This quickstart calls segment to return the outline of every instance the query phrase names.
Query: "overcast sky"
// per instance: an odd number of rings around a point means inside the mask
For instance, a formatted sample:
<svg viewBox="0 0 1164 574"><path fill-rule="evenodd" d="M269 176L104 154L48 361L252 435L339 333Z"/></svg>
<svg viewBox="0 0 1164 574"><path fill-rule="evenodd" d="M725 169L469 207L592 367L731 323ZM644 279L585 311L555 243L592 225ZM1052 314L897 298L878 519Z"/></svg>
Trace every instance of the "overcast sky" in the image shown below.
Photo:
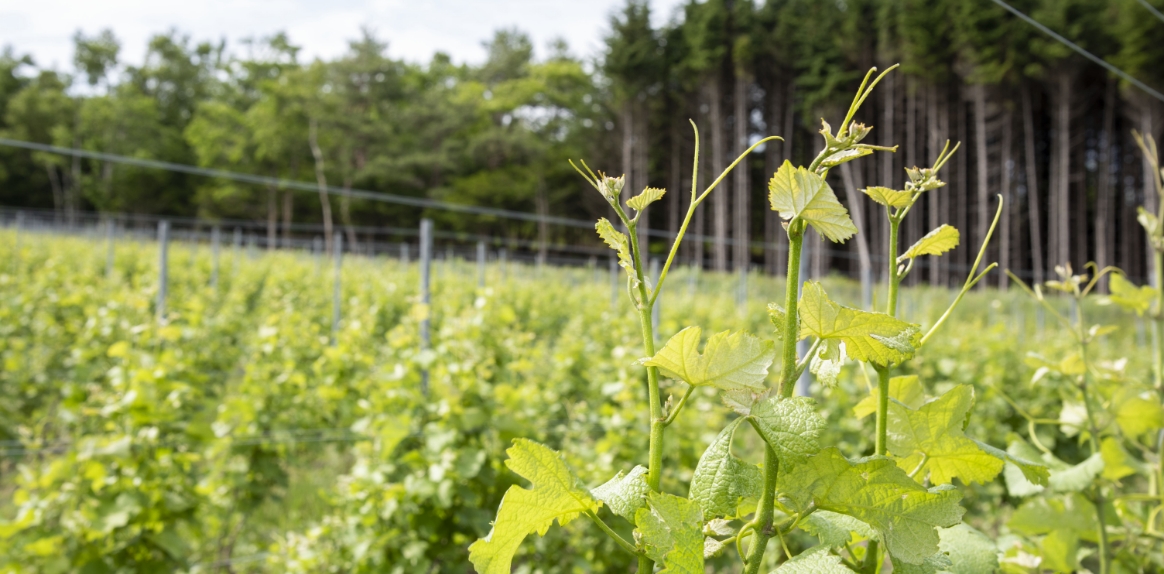
<svg viewBox="0 0 1164 574"><path fill-rule="evenodd" d="M304 59L336 57L346 49L347 41L356 37L362 25L370 27L389 44L389 55L415 62L427 62L435 51L445 51L457 62L480 62L485 55L481 45L498 28L515 26L531 35L538 56L545 55L545 46L556 37L565 38L576 55L589 56L599 53L610 13L623 5L624 0L396 0L194 0L0 0L0 45L12 45L18 54L31 54L39 66L72 70L72 36L78 29L90 36L108 27L122 43L121 62L140 64L149 36L173 27L190 35L194 41L224 39L237 49L239 40L286 30L295 45L302 46ZM651 0L654 19L658 25L668 21L681 0Z"/></svg>

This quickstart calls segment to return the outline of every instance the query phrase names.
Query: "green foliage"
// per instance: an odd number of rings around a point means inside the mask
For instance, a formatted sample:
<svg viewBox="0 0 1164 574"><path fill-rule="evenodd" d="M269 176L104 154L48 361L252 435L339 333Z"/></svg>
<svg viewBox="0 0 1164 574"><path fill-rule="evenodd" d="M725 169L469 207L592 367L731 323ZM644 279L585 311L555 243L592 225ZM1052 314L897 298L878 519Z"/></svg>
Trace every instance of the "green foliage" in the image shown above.
<svg viewBox="0 0 1164 574"><path fill-rule="evenodd" d="M704 572L704 537L702 533L704 518L698 504L691 500L664 493L652 492L647 499L647 507L639 509L636 514L635 522L641 535L641 543L647 556L663 566L659 573L676 574L699 574Z"/></svg>
<svg viewBox="0 0 1164 574"><path fill-rule="evenodd" d="M731 333L726 331L712 335L708 340L701 355L698 351L702 330L698 327L687 327L672 337L656 355L643 361L644 366L659 368L665 376L681 380L692 386L713 386L726 391L747 389L762 390L764 381L775 354L774 344L769 341L764 341L744 332Z"/></svg>
<svg viewBox="0 0 1164 574"><path fill-rule="evenodd" d="M801 311L800 332L801 337L813 336L823 341L828 354L835 354L838 345L843 343L847 355L857 360L885 366L901 363L913 356L921 335L919 327L886 314L859 310L841 305L830 300L819 283L805 283L799 307Z"/></svg>
<svg viewBox="0 0 1164 574"><path fill-rule="evenodd" d="M803 167L794 167L786 160L769 182L769 199L773 210L777 211L782 219L792 225L799 221L809 224L828 239L835 242L842 242L853 236L858 230L826 181L818 174L809 171Z"/></svg>
<svg viewBox="0 0 1164 574"><path fill-rule="evenodd" d="M476 570L484 574L500 574L510 572L513 555L526 536L534 531L543 536L555 520L562 526L580 514L595 512L601 505L587 491L579 486L576 478L559 455L547 447L531 441L520 439L506 452L510 455L505 465L534 484L532 490L514 486L510 488L503 499L490 533L469 547L469 558Z"/></svg>
<svg viewBox="0 0 1164 574"><path fill-rule="evenodd" d="M735 517L741 499L758 498L762 487L762 476L759 468L734 456L731 451L731 444L737 428L746 419L737 418L722 430L712 443L704 452L692 475L689 499L698 503L702 509L704 518Z"/></svg>
<svg viewBox="0 0 1164 574"><path fill-rule="evenodd" d="M957 247L960 239L958 230L948 225L943 225L928 233L920 239L898 258L899 263L908 259L913 259L925 255L940 255Z"/></svg>

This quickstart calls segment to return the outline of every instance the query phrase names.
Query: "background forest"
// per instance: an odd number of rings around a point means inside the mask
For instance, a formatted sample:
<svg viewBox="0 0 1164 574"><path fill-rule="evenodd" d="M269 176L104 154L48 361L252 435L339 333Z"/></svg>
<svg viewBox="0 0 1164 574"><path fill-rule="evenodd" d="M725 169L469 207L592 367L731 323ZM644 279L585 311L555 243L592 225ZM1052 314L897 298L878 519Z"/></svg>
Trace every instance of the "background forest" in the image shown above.
<svg viewBox="0 0 1164 574"><path fill-rule="evenodd" d="M783 135L784 141L758 149L693 227L706 241L692 241L683 256L718 271L757 265L772 273L784 266L778 215L762 207L769 177L784 159L807 162L822 117L835 122L867 67L903 64L872 97L858 119L875 127L871 142L902 142L898 153L845 165L830 177L863 233L837 250L812 249L812 271L854 273L859 263L878 259L887 229L868 198L855 190L870 185L901 186L904 167L930 163L949 139L963 143L948 168L949 193L931 195L903 231L907 245L941 221L965 230L967 245L982 241L998 193L1008 200L991 259L1038 282L1058 262L1116 264L1135 278L1147 277L1150 251L1135 219L1136 206L1158 201L1130 130L1161 135L1164 108L1153 96L1123 82L988 0L710 0L684 4L661 29L653 26L648 2L631 0L611 17L605 52L594 61L580 58L561 42L537 52L521 30L497 30L480 65L456 64L440 52L423 65L389 58L387 39L365 29L341 59L303 62L292 38L279 35L234 44L195 41L176 30L155 36L141 65L120 62L115 34L77 35L74 70L44 69L12 46L0 58L0 137L309 182L572 218L609 215L567 163L567 158L584 158L597 169L626 173L631 190L649 185L673 190L690 187L691 119L702 133L704 173L719 173L729 160L763 135ZM84 210L263 220L269 240L290 235L292 223L321 223L348 230L350 245L357 244L356 226L413 226L425 214L445 229L556 243L597 243L586 230L438 211L247 184L0 146L0 205L55 210L65 222ZM1149 85L1164 86L1164 68L1154 64L1164 46L1164 19L1148 0L1013 0L1013 6ZM968 264L971 250L961 249L910 279L948 285ZM646 215L653 229L676 231L686 194L670 193Z"/></svg>

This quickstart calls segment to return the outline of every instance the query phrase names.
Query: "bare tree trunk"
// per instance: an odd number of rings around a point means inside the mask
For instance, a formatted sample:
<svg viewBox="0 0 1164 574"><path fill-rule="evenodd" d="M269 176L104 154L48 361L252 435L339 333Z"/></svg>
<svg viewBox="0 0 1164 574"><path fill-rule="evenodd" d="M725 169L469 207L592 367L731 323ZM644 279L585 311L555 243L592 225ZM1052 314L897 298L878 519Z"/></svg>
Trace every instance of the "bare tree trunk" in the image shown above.
<svg viewBox="0 0 1164 574"><path fill-rule="evenodd" d="M274 186L268 186L267 217L267 249L270 250L276 249L278 202L277 198L278 192Z"/></svg>
<svg viewBox="0 0 1164 574"><path fill-rule="evenodd" d="M1147 157L1144 157L1142 164L1143 170L1142 180L1144 201L1143 202L1144 208L1150 213L1156 213L1158 202L1164 199L1157 197L1154 181L1155 175ZM1139 131L1146 136L1155 136L1154 104L1145 98L1141 98L1142 103L1139 109ZM1155 277L1153 250L1149 247L1143 250L1144 258L1139 260L1146 262L1146 277ZM1137 238L1136 244L1141 246L1142 242ZM1154 287L1160 288L1162 286L1154 285Z"/></svg>
<svg viewBox="0 0 1164 574"><path fill-rule="evenodd" d="M957 204L951 217L946 217L945 221L956 221L955 226L963 230L969 230L970 226L969 203L970 199L968 153L959 153L956 158L956 174L953 179ZM966 120L967 107L965 101L959 97L952 103L954 112L956 116L956 133L954 137L958 139L966 139L969 131ZM970 249L958 250L952 253L957 262L968 269L970 262L969 254L978 251L972 245ZM957 274L951 272L951 265L947 263L943 268L943 285L950 285L952 280Z"/></svg>
<svg viewBox="0 0 1164 574"><path fill-rule="evenodd" d="M988 215L989 201L989 170L987 142L987 122L986 87L982 84L975 84L972 89L975 120L975 153L976 157L977 217L975 238L971 246L981 245L986 236L990 219ZM979 291L985 289L987 281L980 281L978 285Z"/></svg>
<svg viewBox="0 0 1164 574"><path fill-rule="evenodd" d="M1029 84L1024 82L1021 91L1023 113L1024 147L1026 164L1024 170L1030 221L1029 221L1031 252L1034 284L1042 284L1045 266L1041 225L1039 188L1038 183L1038 166L1035 145L1034 116L1032 100Z"/></svg>
<svg viewBox="0 0 1164 574"><path fill-rule="evenodd" d="M549 204L545 182L543 174L539 172L537 178L537 186L535 198L535 207L539 217L538 224L538 233L539 237L538 246L538 264L545 265L547 256L548 246L548 228Z"/></svg>
<svg viewBox="0 0 1164 574"><path fill-rule="evenodd" d="M1056 125L1055 134L1056 181L1054 212L1056 219L1056 229L1055 246L1058 256L1053 263L1061 264L1071 260L1070 243L1070 138L1071 76L1064 71L1057 74L1056 80L1055 99L1056 103L1055 114Z"/></svg>
<svg viewBox="0 0 1164 574"><path fill-rule="evenodd" d="M670 130L670 154L668 184L666 199L667 230L670 237L676 237L681 221L681 199L685 194L682 183L683 167L680 123L677 118L672 116Z"/></svg>
<svg viewBox="0 0 1164 574"><path fill-rule="evenodd" d="M926 102L929 143L928 145L929 155L936 158L943 135L940 130L939 113L939 92L935 85L926 86L927 93ZM927 203L928 211L928 229L936 229L940 223L939 215L943 194L930 192ZM941 258L930 258L930 276L929 281L931 285L942 285ZM922 163L929 164L928 156Z"/></svg>
<svg viewBox="0 0 1164 574"><path fill-rule="evenodd" d="M645 104L641 104L636 115L636 133L634 141L635 175L637 187L629 190L631 196L640 192L646 187L650 185L649 178L649 118ZM637 228L639 236L640 249L644 256L644 264L649 253L650 207L645 207L642 212Z"/></svg>
<svg viewBox="0 0 1164 574"><path fill-rule="evenodd" d="M1004 201L1002 218L1000 222L999 267L1004 271L999 274L999 289L1005 293L1009 284L1009 276L1004 272L1010 268L1012 258L1012 243L1018 236L1018 228L1019 218L1011 214L1016 210L1015 196L1012 192L1013 180L1012 176L1013 170L1013 114L1012 109L1008 106L1003 115L1001 153L1001 191Z"/></svg>
<svg viewBox="0 0 1164 574"><path fill-rule="evenodd" d="M872 265L868 243L866 238L868 225L864 217L863 194L859 191L860 183L856 181L850 162L841 164L841 174L846 191L847 203L852 211L853 218L859 230L856 236L856 242L859 264L859 274L862 290L862 308L869 309L872 305Z"/></svg>
<svg viewBox="0 0 1164 574"><path fill-rule="evenodd" d="M779 268L777 247L782 229L778 213L770 208L769 202L765 201L762 208L764 215L764 268L766 273L770 275L778 275ZM772 79L767 88L767 109L766 120L768 135L775 135L781 122L784 92L780 88L776 79ZM764 174L774 174L778 169L781 162L779 149L776 141L766 143Z"/></svg>
<svg viewBox="0 0 1164 574"><path fill-rule="evenodd" d="M710 137L712 150L710 178L714 179L726 169L726 146L723 119L722 91L718 73L709 82L710 96ZM713 266L715 271L727 271L727 250L729 197L723 189L712 193L712 224L714 236L713 257Z"/></svg>
<svg viewBox="0 0 1164 574"><path fill-rule="evenodd" d="M317 120L313 117L309 123L309 143L314 158L315 170L319 193L324 229L325 251L332 254L333 232L332 215L324 162L324 157L318 143L317 130Z"/></svg>
<svg viewBox="0 0 1164 574"><path fill-rule="evenodd" d="M734 186L733 224L734 246L733 252L734 268L738 271L747 269L750 261L750 211L750 183L749 162L746 158L737 165L732 174ZM735 76L733 101L734 105L734 136L737 155L748 149L749 105L749 94L750 78L744 73L737 69Z"/></svg>
<svg viewBox="0 0 1164 574"><path fill-rule="evenodd" d="M899 101L897 74L891 74L884 79L887 83L883 92L882 129L885 135L884 145L891 145L897 141L898 129L896 118L896 108ZM870 214L870 222L880 222L877 226L878 232L874 236L874 248L870 251L878 257L874 267L873 281L877 281L877 274L886 275L889 267L880 263L887 256L888 228L875 207ZM881 185L895 188L894 173L895 153L882 153L880 169L878 177Z"/></svg>
<svg viewBox="0 0 1164 574"><path fill-rule="evenodd" d="M693 257L695 265L702 269L706 258L705 249L705 237L707 233L707 223L708 215L706 209L698 209L694 215L694 231L697 239L694 243ZM709 179L707 173L710 168L710 161L706 152L700 152L699 163L698 180L695 185L701 193ZM700 134L708 134L706 123L700 126Z"/></svg>
<svg viewBox="0 0 1164 574"><path fill-rule="evenodd" d="M353 227L350 210L350 194L352 183L352 176L349 174L344 177L343 184L344 194L341 195L341 216L348 242L350 251L355 252L358 250L357 236Z"/></svg>
<svg viewBox="0 0 1164 574"><path fill-rule="evenodd" d="M283 193L282 208L282 230L283 244L284 248L291 248L291 227L293 216L293 198L294 192L288 190Z"/></svg>
<svg viewBox="0 0 1164 574"><path fill-rule="evenodd" d="M916 81L912 78L906 77L906 84L907 95L905 112L906 120L906 133L905 166L910 167L915 167L919 165L918 154L918 87ZM906 219L906 242L914 241L921 236L921 221L924 216L922 211L923 205L917 205L918 213L913 217ZM921 279L922 271L919 269L909 277L912 285L917 285ZM932 199L927 199L925 205L932 209L934 204ZM895 181L891 178L884 185L895 187ZM886 263L884 273L887 277L888 269Z"/></svg>
<svg viewBox="0 0 1164 574"><path fill-rule="evenodd" d="M58 217L63 213L65 206L63 187L59 175L55 166L50 162L46 161L44 163L50 183L54 204L54 208L57 213Z"/></svg>
<svg viewBox="0 0 1164 574"><path fill-rule="evenodd" d="M1101 269L1111 264L1113 260L1111 251L1113 226L1109 225L1109 221L1112 217L1112 182L1111 171L1112 161L1116 99L1116 80L1108 77L1103 104L1104 108L1103 125L1099 140L1100 151L1095 214L1095 260L1097 265ZM1105 275L1098 285L1101 293L1107 293L1107 279Z"/></svg>

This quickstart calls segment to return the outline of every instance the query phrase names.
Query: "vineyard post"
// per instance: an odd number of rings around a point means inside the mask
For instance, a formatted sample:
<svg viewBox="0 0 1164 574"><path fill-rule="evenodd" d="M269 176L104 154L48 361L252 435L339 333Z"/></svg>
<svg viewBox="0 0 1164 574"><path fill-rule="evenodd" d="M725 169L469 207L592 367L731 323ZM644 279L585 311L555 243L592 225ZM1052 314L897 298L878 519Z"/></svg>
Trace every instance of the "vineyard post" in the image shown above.
<svg viewBox="0 0 1164 574"><path fill-rule="evenodd" d="M739 267L738 272L737 301L737 306L740 312L746 312L746 306L748 290L747 266L746 264Z"/></svg>
<svg viewBox="0 0 1164 574"><path fill-rule="evenodd" d="M112 280L114 273L115 254L114 247L114 220L111 218L106 221L106 235L107 249L106 272L106 280Z"/></svg>
<svg viewBox="0 0 1164 574"><path fill-rule="evenodd" d="M240 228L236 227L233 231L232 244L232 277L237 276L238 272L239 260L242 237L242 233Z"/></svg>
<svg viewBox="0 0 1164 574"><path fill-rule="evenodd" d="M619 275L617 262L614 256L611 256L609 260L609 270L611 293L611 308L617 308L618 298L618 293Z"/></svg>
<svg viewBox="0 0 1164 574"><path fill-rule="evenodd" d="M22 211L18 211L16 215L15 224L15 240L13 266L15 270L17 262L19 258L21 243L21 233L24 222L24 214Z"/></svg>
<svg viewBox="0 0 1164 574"><path fill-rule="evenodd" d="M159 258L158 263L158 287L156 303L157 316L159 323L164 324L166 312L166 301L168 285L168 253L169 231L170 226L168 220L160 220L158 224L158 228L157 232L158 236Z"/></svg>
<svg viewBox="0 0 1164 574"><path fill-rule="evenodd" d="M506 278L507 262L507 251L505 248L501 248L498 255L499 261L498 263L500 272L500 281L504 282Z"/></svg>
<svg viewBox="0 0 1164 574"><path fill-rule="evenodd" d="M312 247L312 251L315 262L317 276L321 270L321 254L323 242L322 238L318 236L313 238Z"/></svg>
<svg viewBox="0 0 1164 574"><path fill-rule="evenodd" d="M655 303L652 307L651 316L652 331L654 335L654 340L658 341L659 326L660 306L659 296L656 296ZM660 264L659 259L656 257L650 259L650 277L654 285L658 285L659 280Z"/></svg>
<svg viewBox="0 0 1164 574"><path fill-rule="evenodd" d="M257 257L256 248L257 241L254 232L247 232L247 256L249 260L253 260Z"/></svg>
<svg viewBox="0 0 1164 574"><path fill-rule="evenodd" d="M401 263L405 264L409 263L409 247L407 242L401 241L399 249L399 259Z"/></svg>
<svg viewBox="0 0 1164 574"><path fill-rule="evenodd" d="M343 255L343 234L338 234L334 243L334 270L333 293L332 346L338 342L338 334L340 325L341 315L342 261Z"/></svg>
<svg viewBox="0 0 1164 574"><path fill-rule="evenodd" d="M423 317L420 324L420 336L421 350L427 350L430 346L430 305L431 301L430 290L430 282L432 251L432 219L425 218L421 220L419 253L420 263L420 302L423 308ZM427 397L428 393L429 374L427 368L422 368L421 373L421 390L423 395Z"/></svg>
<svg viewBox="0 0 1164 574"><path fill-rule="evenodd" d="M797 259L797 266L798 280L796 285L792 287L798 291L801 285L809 278L810 272L809 262L813 256L812 251L818 247L806 239L811 235L805 230L800 249L803 251ZM808 368L800 373L795 385L795 396L809 396L812 376ZM806 338L797 342L796 356L804 357L809 353L810 343Z"/></svg>
<svg viewBox="0 0 1164 574"><path fill-rule="evenodd" d="M214 226L211 233L212 253L212 270L210 283L212 288L217 288L218 284L220 264L220 256L221 230L219 226Z"/></svg>
<svg viewBox="0 0 1164 574"><path fill-rule="evenodd" d="M486 252L486 246L484 241L478 241L476 246L478 285L482 289L485 285L485 274Z"/></svg>

